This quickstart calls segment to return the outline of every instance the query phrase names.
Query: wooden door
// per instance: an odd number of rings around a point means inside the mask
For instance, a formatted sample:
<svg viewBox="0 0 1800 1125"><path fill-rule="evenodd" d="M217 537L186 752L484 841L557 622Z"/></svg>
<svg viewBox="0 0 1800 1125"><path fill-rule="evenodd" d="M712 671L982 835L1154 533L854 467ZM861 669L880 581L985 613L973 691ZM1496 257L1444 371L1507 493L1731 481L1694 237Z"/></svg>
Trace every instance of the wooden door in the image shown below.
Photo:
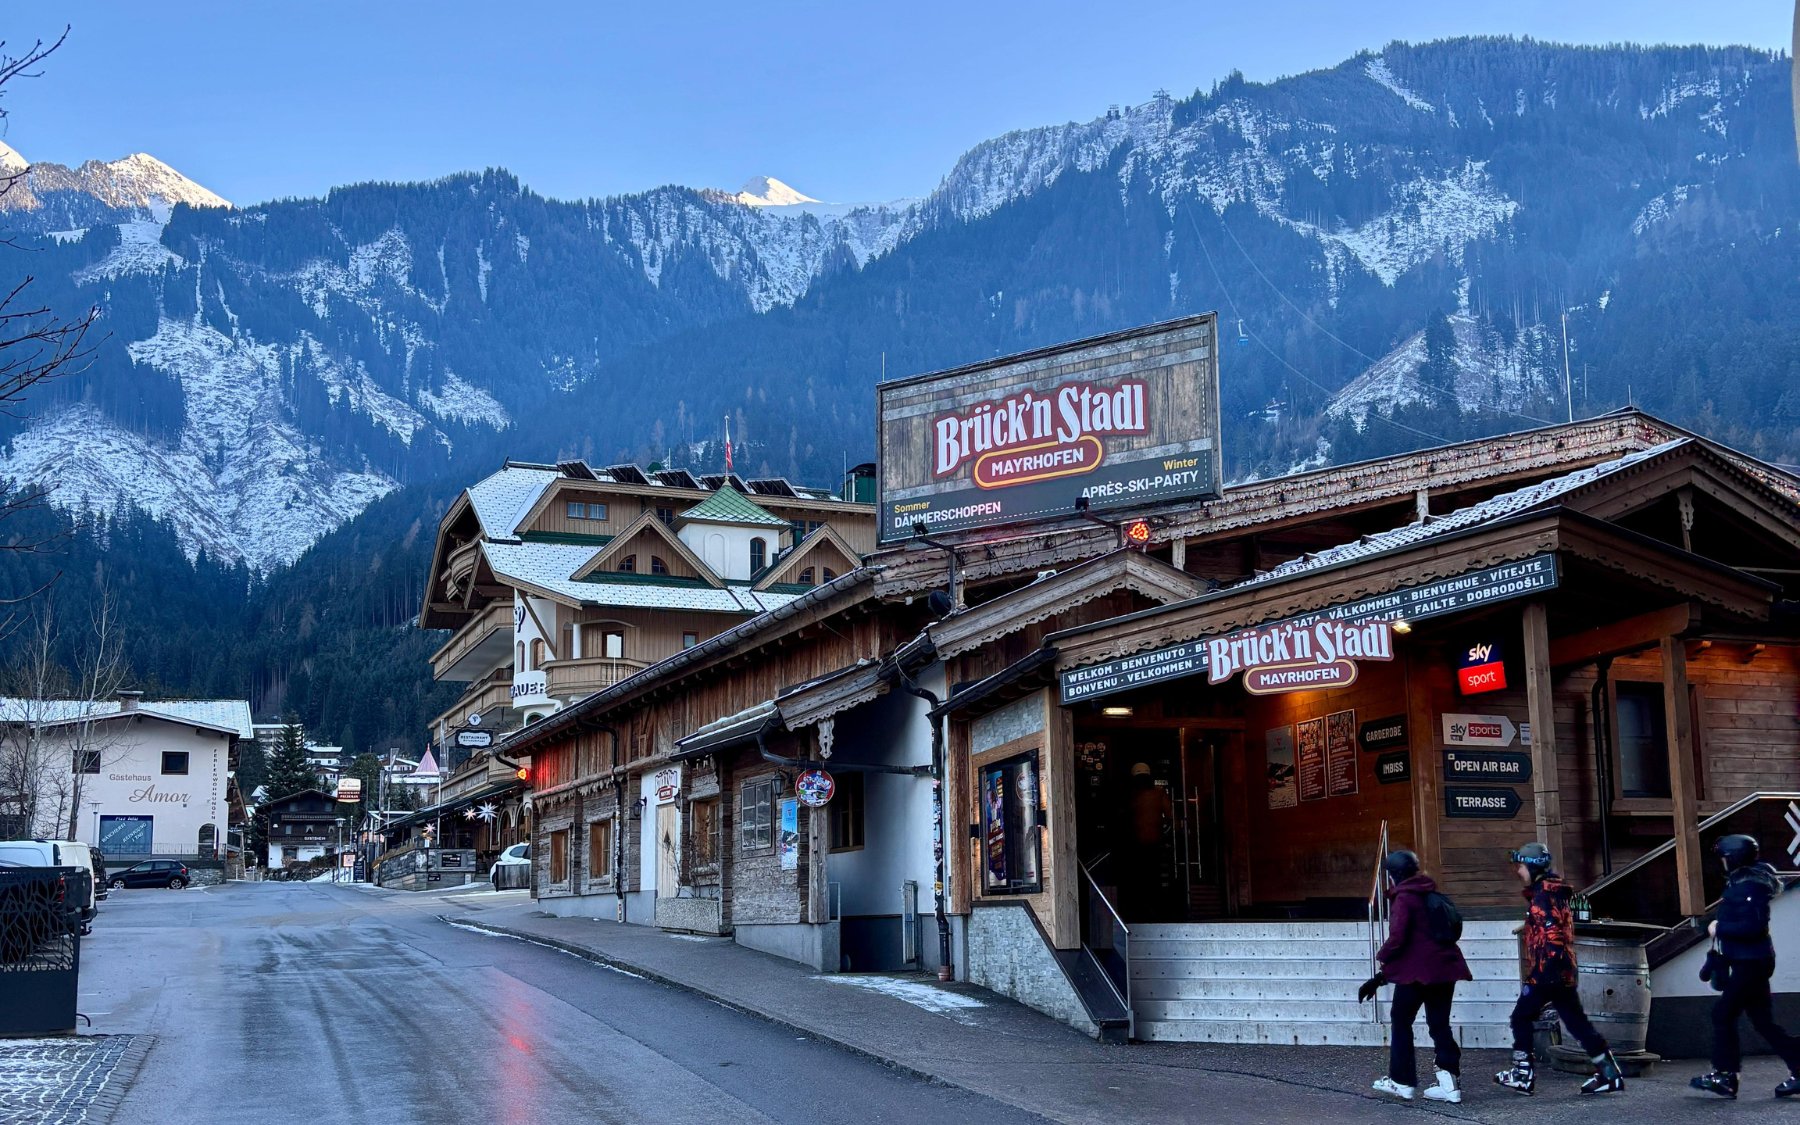
<svg viewBox="0 0 1800 1125"><path fill-rule="evenodd" d="M656 879L656 892L659 897L677 898L680 845L678 805L672 801L658 806L656 812L656 831L658 863Z"/></svg>

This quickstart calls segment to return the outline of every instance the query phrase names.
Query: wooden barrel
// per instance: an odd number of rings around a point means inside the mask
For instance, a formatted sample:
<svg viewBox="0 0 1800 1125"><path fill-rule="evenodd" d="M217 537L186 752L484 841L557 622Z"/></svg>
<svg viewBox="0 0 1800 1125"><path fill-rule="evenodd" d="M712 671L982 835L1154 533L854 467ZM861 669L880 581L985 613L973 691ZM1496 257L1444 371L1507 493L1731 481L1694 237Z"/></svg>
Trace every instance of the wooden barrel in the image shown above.
<svg viewBox="0 0 1800 1125"><path fill-rule="evenodd" d="M1616 1053L1643 1051L1645 1047L1652 995L1650 973L1645 948L1640 937L1608 934L1602 926L1577 928L1575 950L1578 966L1578 992L1586 1014Z"/></svg>

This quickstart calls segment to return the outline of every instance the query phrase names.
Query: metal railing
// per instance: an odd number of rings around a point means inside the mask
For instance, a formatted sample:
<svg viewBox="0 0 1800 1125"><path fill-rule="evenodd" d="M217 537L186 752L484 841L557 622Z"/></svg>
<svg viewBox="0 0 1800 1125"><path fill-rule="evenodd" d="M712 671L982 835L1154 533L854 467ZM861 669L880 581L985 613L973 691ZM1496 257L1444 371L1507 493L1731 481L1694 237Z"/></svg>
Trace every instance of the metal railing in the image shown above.
<svg viewBox="0 0 1800 1125"><path fill-rule="evenodd" d="M1119 911L1103 890L1094 871L1110 859L1110 853L1104 853L1090 862L1079 865L1083 880L1082 889L1085 900L1082 923L1083 946L1103 971L1103 975L1131 1021L1129 1034L1135 1035L1135 1015L1132 1008L1130 930Z"/></svg>
<svg viewBox="0 0 1800 1125"><path fill-rule="evenodd" d="M1380 829L1377 852L1367 905L1369 933L1369 957L1370 973L1373 977L1380 969L1377 953L1386 940L1389 920L1389 906L1384 883L1385 862L1390 846L1389 822L1383 819ZM1372 1020L1377 1023L1382 1023L1384 1014L1381 1004L1372 1005Z"/></svg>
<svg viewBox="0 0 1800 1125"><path fill-rule="evenodd" d="M1696 828L1702 856L1701 870L1705 903L1715 903L1723 894L1725 873L1710 851L1717 838L1738 832L1755 836L1762 847L1762 859L1786 873L1800 867L1800 846L1788 842L1800 840L1800 791L1751 793L1700 822ZM1584 889L1596 918L1677 926L1685 920L1680 901L1674 838L1669 839Z"/></svg>

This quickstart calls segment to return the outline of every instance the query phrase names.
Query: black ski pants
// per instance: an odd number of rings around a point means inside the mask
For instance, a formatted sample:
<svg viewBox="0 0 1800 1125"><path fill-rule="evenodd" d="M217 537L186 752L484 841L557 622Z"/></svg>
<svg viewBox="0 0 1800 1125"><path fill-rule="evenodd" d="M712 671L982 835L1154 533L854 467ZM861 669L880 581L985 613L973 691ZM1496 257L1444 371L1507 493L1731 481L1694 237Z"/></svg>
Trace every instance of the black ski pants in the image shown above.
<svg viewBox="0 0 1800 1125"><path fill-rule="evenodd" d="M1608 1050L1607 1042L1590 1021L1584 1011L1576 987L1562 984L1524 985L1511 1016L1511 1026L1513 1034L1513 1049L1518 1052L1532 1053L1534 1023L1546 1007L1554 1007L1562 1022L1590 1058L1597 1058Z"/></svg>
<svg viewBox="0 0 1800 1125"><path fill-rule="evenodd" d="M1739 1016L1747 1017L1754 1028L1786 1063L1791 1073L1800 1073L1800 1042L1773 1021L1770 982L1776 963L1771 960L1730 961L1725 985L1713 1007L1714 1036L1712 1058L1714 1069L1734 1073L1740 1071L1742 1059L1739 1031Z"/></svg>
<svg viewBox="0 0 1800 1125"><path fill-rule="evenodd" d="M1434 1046L1436 1067L1459 1077L1461 1049L1454 1036L1450 1021L1455 981L1435 984L1400 983L1394 986L1391 1010L1391 1031L1389 1077L1401 1085L1418 1086L1418 1079L1413 1024L1422 1006L1425 1013L1428 1030Z"/></svg>

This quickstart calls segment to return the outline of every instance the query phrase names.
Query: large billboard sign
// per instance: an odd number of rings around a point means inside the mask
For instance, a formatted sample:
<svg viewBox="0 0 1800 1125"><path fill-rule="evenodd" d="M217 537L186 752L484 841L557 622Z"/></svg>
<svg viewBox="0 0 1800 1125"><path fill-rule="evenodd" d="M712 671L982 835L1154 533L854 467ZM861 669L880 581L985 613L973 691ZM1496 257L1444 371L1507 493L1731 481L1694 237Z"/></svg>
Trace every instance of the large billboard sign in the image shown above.
<svg viewBox="0 0 1800 1125"><path fill-rule="evenodd" d="M1209 313L879 385L879 541L886 545L914 537L920 524L930 534L1073 516L1082 498L1091 513L1217 495L1221 476L1216 315Z"/></svg>

